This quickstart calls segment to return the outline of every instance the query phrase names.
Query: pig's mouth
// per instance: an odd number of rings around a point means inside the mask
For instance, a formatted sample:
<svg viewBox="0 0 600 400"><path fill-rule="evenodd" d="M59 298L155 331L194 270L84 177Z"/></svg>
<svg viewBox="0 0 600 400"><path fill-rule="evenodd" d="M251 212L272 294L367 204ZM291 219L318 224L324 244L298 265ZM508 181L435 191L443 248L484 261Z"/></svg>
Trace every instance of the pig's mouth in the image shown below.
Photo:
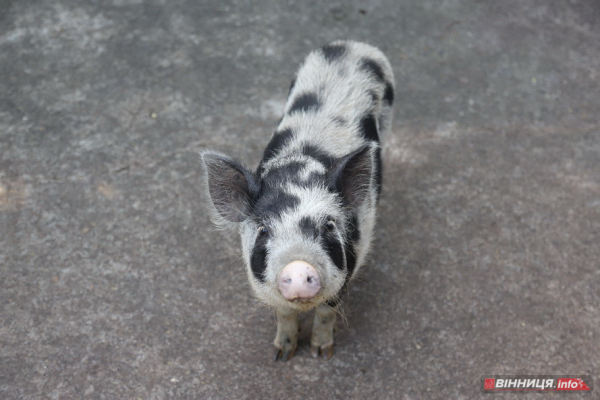
<svg viewBox="0 0 600 400"><path fill-rule="evenodd" d="M290 299L285 299L287 303L292 307L301 311L307 311L317 307L322 304L325 304L326 298L320 293L315 296L310 298L302 297L297 297Z"/></svg>
<svg viewBox="0 0 600 400"><path fill-rule="evenodd" d="M288 299L288 301L295 303L297 303L306 304L315 302L315 297L295 297L297 298Z"/></svg>

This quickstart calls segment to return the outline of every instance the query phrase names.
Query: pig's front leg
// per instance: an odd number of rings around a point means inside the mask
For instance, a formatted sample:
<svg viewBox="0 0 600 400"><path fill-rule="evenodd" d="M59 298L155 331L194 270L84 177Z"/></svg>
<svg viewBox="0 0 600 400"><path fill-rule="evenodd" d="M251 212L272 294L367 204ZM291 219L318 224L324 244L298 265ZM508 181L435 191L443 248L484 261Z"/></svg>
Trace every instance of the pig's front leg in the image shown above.
<svg viewBox="0 0 600 400"><path fill-rule="evenodd" d="M286 361L290 359L294 354L297 344L297 338L299 326L298 315L297 311L293 310L284 309L282 310L277 310L277 334L274 343L275 348L274 357L275 361L279 360Z"/></svg>
<svg viewBox="0 0 600 400"><path fill-rule="evenodd" d="M334 341L333 337L334 333L337 312L335 308L322 304L316 310L313 324L311 342L311 355L316 358L321 354L323 358L330 359L333 354L333 347Z"/></svg>

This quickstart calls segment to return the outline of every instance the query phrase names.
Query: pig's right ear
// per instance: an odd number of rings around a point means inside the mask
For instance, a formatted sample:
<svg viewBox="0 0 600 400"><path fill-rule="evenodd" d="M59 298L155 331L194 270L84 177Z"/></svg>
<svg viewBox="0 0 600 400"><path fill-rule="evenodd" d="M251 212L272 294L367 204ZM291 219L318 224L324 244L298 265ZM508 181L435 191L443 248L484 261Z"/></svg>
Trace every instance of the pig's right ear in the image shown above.
<svg viewBox="0 0 600 400"><path fill-rule="evenodd" d="M211 199L219 216L223 219L229 222L241 222L247 219L250 215L255 200L258 194L260 187L259 183L255 176L249 170L239 163L227 156L213 151L207 151L201 154L201 156L205 167L206 175L206 185Z"/></svg>
<svg viewBox="0 0 600 400"><path fill-rule="evenodd" d="M368 195L372 182L373 168L373 155L377 147L376 142L364 145L354 152L344 157L337 162L329 172L328 177L329 182L328 185L331 190L340 194L344 202L351 208L355 209L360 206Z"/></svg>

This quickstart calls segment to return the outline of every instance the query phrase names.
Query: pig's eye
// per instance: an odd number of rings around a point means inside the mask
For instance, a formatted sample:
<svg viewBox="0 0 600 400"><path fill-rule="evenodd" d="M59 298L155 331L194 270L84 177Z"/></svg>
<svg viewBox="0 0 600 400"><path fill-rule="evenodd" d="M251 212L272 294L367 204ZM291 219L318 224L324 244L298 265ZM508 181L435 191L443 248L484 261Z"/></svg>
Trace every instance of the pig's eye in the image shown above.
<svg viewBox="0 0 600 400"><path fill-rule="evenodd" d="M268 230L265 226L259 226L258 231L258 235L262 237L268 235L269 231Z"/></svg>
<svg viewBox="0 0 600 400"><path fill-rule="evenodd" d="M332 220L327 220L325 224L325 226L326 230L330 232L334 230L335 228L335 222Z"/></svg>

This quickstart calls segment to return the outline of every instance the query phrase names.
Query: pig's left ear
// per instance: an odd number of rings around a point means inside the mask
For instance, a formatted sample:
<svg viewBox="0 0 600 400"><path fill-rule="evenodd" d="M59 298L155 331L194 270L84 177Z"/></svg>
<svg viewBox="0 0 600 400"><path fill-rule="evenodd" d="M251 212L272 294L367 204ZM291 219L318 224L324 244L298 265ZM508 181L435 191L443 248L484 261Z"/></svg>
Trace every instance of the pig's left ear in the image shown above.
<svg viewBox="0 0 600 400"><path fill-rule="evenodd" d="M362 204L369 192L373 175L373 152L376 145L366 144L354 152L342 158L333 166L328 175L328 182L330 190L341 194L344 204L352 208L356 208Z"/></svg>
<svg viewBox="0 0 600 400"><path fill-rule="evenodd" d="M201 154L202 159L205 166L206 174L206 182L209 194L217 212L222 219L229 222L241 222L247 219L250 215L253 204L260 187L256 177L244 166L225 155L210 151ZM215 222L218 224L225 221L221 221L217 218Z"/></svg>

